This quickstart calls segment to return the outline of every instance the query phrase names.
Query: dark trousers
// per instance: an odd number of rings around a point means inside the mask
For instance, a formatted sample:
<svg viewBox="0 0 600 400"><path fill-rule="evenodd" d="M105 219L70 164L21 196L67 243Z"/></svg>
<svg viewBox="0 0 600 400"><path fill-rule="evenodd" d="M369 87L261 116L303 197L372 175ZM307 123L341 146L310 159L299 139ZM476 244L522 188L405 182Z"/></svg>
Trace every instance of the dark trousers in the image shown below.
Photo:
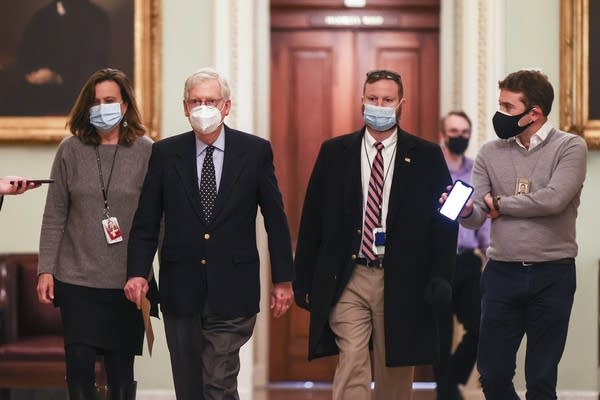
<svg viewBox="0 0 600 400"><path fill-rule="evenodd" d="M206 314L183 317L164 315L165 333L170 354L173 377L177 400L239 400L237 389L237 377L240 369L239 350L251 337L257 316L231 319L226 319L214 314Z"/></svg>
<svg viewBox="0 0 600 400"><path fill-rule="evenodd" d="M438 400L459 399L457 385L466 383L472 371L476 360L479 331L480 305L480 284L482 260L471 250L457 255L453 286L452 304L446 309L447 314L439 318L439 331L441 336L440 345L440 362L434 369L436 376ZM454 326L453 325L453 314L464 327L465 332L454 353L451 354L451 349Z"/></svg>
<svg viewBox="0 0 600 400"><path fill-rule="evenodd" d="M66 377L69 387L79 387L92 390L95 386L95 364L98 352L98 349L92 346L84 344L70 344L65 346L66 368ZM129 388L134 379L134 354L129 354L103 350L105 368L107 376L107 383L109 387L116 388Z"/></svg>
<svg viewBox="0 0 600 400"><path fill-rule="evenodd" d="M557 368L565 346L570 315L576 284L575 263L549 263L525 266L520 263L499 262L491 260L483 272L481 285L482 301L480 332L477 363L486 400L518 400L512 381L516 367L516 353L524 335L528 335L525 364L525 374L528 400L545 400L556 399Z"/></svg>

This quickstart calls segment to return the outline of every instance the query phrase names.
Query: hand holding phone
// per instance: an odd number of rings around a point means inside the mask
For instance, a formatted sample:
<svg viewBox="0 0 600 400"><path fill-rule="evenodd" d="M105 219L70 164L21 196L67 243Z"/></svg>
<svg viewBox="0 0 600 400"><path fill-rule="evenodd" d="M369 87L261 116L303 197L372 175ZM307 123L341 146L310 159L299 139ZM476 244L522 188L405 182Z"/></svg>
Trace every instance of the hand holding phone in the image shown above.
<svg viewBox="0 0 600 400"><path fill-rule="evenodd" d="M33 183L34 185L38 185L48 183L53 183L55 179L26 179L27 183L29 184ZM9 182L12 186L13 185L17 182L17 187L20 188L22 184L21 180L18 181L12 180Z"/></svg>
<svg viewBox="0 0 600 400"><path fill-rule="evenodd" d="M465 205L471 196L474 190L473 187L460 180L457 180L452 187L444 203L440 209L439 212L446 217L452 220L456 220Z"/></svg>

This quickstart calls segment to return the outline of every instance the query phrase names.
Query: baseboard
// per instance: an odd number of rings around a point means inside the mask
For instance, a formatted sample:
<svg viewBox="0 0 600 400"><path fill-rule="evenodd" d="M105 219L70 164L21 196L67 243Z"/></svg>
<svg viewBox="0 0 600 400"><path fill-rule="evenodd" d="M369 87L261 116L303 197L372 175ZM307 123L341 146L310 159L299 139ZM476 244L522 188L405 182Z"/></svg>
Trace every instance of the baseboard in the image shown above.
<svg viewBox="0 0 600 400"><path fill-rule="evenodd" d="M136 396L136 400L176 400L176 398L174 390L138 390ZM250 398L247 392L241 391L239 393L241 399L246 399Z"/></svg>
<svg viewBox="0 0 600 400"><path fill-rule="evenodd" d="M558 400L599 400L599 391L585 391L567 390L557 392ZM484 396L480 390L465 390L463 394L466 400L484 400ZM519 397L523 400L525 400L525 391L518 391Z"/></svg>
<svg viewBox="0 0 600 400"><path fill-rule="evenodd" d="M599 400L599 395L598 391L559 391L558 394L558 399L561 400Z"/></svg>
<svg viewBox="0 0 600 400"><path fill-rule="evenodd" d="M170 390L139 390L137 394L137 400L176 400L174 391ZM599 400L599 391L560 391L558 394L558 400ZM466 391L465 394L468 399L474 398L475 391ZM518 393L522 399L525 399L524 393ZM423 391L428 389L419 389ZM479 398L483 399L483 395Z"/></svg>
<svg viewBox="0 0 600 400"><path fill-rule="evenodd" d="M136 400L176 400L176 398L174 390L137 390Z"/></svg>

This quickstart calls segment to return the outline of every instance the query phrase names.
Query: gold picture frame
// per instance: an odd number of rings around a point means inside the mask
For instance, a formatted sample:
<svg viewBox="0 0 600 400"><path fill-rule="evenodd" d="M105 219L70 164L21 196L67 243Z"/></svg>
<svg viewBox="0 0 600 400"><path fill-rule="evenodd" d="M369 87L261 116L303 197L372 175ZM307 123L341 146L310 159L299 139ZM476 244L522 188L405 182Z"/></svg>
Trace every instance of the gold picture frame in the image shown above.
<svg viewBox="0 0 600 400"><path fill-rule="evenodd" d="M132 0L134 5L134 13L133 34L134 40L133 47L134 51L133 62L134 83L137 103L142 114L142 119L150 137L154 139L159 138L160 119L161 83L161 0ZM0 116L0 142L56 142L71 134L65 127L66 116Z"/></svg>
<svg viewBox="0 0 600 400"><path fill-rule="evenodd" d="M560 69L560 100L561 104L560 115L560 129L582 135L585 139L589 148L600 149L600 120L590 118L589 107L589 84L590 80L589 55L589 0L560 0L560 52L561 56Z"/></svg>

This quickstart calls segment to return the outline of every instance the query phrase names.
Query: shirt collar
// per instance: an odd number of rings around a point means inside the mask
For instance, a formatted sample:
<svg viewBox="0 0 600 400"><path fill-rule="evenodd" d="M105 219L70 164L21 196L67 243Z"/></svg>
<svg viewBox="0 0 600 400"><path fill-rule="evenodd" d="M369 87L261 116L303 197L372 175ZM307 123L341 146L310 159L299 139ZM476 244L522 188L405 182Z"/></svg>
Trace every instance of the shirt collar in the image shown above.
<svg viewBox="0 0 600 400"><path fill-rule="evenodd" d="M221 130L216 140L212 144L212 146L221 151L224 152L225 144L225 139L224 130L221 126ZM196 156L200 155L209 145L200 140L195 134L196 146Z"/></svg>
<svg viewBox="0 0 600 400"><path fill-rule="evenodd" d="M463 155L462 162L460 166L456 171L452 171L452 172L460 174L465 174L469 173L469 175L473 167L473 161L469 158Z"/></svg>
<svg viewBox="0 0 600 400"><path fill-rule="evenodd" d="M529 151L536 147L538 145L545 141L553 127L548 119L532 137L531 136L530 142ZM517 135L516 142L520 147L525 148L521 141Z"/></svg>
<svg viewBox="0 0 600 400"><path fill-rule="evenodd" d="M384 149L391 148L396 143L398 135L397 134L398 129L396 128L392 134L386 139L381 142L384 146ZM372 135L368 132L368 127L367 129L366 127L364 136L367 147L367 148L372 149L377 141L374 139Z"/></svg>

